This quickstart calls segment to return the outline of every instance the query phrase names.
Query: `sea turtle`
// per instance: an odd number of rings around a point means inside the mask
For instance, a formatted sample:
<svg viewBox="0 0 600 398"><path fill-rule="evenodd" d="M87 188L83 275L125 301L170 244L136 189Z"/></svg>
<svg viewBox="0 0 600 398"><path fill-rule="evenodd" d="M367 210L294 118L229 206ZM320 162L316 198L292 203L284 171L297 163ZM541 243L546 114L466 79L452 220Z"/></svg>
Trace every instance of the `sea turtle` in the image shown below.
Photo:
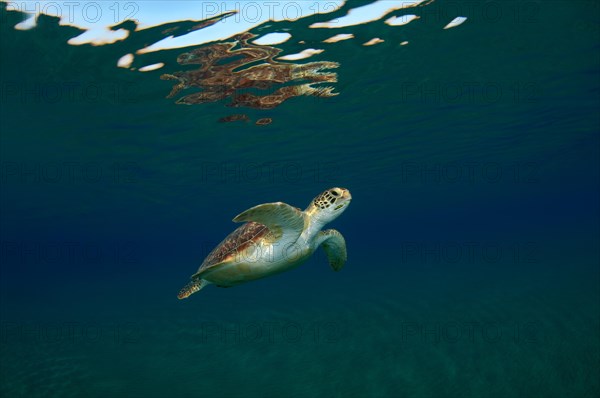
<svg viewBox="0 0 600 398"><path fill-rule="evenodd" d="M321 231L322 227L336 218L345 211L351 201L351 193L345 188L331 188L318 195L304 211L281 202L262 204L251 208L236 216L233 222L247 222L231 233L209 254L186 286L182 288L178 295L179 300L186 298L210 284L214 284L219 287L229 287L280 273L295 268L307 260L319 246L323 247L330 265L335 271L339 271L346 262L347 256L345 240L338 231L331 229Z"/></svg>

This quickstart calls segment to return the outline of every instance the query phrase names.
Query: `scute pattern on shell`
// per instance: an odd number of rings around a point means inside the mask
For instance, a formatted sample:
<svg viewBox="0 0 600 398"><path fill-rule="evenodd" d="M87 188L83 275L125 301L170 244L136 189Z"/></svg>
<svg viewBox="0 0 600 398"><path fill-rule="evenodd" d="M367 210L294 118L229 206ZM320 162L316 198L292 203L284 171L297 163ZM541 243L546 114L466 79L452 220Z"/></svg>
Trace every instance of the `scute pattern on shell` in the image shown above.
<svg viewBox="0 0 600 398"><path fill-rule="evenodd" d="M235 230L230 234L214 249L210 253L206 258L200 267L198 271L208 268L225 260L229 256L243 250L249 246L255 243L271 231L263 224L252 222L248 222Z"/></svg>
<svg viewBox="0 0 600 398"><path fill-rule="evenodd" d="M321 194L315 198L313 202L315 206L319 207L320 209L324 209L329 207L336 202L336 198L330 191L326 191Z"/></svg>

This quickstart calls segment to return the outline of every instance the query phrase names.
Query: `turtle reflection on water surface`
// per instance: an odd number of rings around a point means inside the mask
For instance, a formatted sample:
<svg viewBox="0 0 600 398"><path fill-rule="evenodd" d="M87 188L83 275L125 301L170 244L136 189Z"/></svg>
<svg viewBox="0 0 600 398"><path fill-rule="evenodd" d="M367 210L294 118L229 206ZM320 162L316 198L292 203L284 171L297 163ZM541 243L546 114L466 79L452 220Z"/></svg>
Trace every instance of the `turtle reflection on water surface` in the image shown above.
<svg viewBox="0 0 600 398"><path fill-rule="evenodd" d="M248 41L257 35L245 33L237 36L231 41L200 47L180 55L177 60L180 65L198 65L197 69L176 72L162 75L160 79L177 81L167 98L172 98L183 90L194 88L201 89L177 99L176 103L189 105L213 102L231 98L231 102L226 106L233 107L248 107L258 109L273 109L288 99L299 96L331 97L337 95L332 86L324 86L320 83L337 83L337 73L324 71L340 67L337 62L321 61L298 64L273 60L282 50L275 47L253 44ZM248 64L252 65L244 68Z"/></svg>

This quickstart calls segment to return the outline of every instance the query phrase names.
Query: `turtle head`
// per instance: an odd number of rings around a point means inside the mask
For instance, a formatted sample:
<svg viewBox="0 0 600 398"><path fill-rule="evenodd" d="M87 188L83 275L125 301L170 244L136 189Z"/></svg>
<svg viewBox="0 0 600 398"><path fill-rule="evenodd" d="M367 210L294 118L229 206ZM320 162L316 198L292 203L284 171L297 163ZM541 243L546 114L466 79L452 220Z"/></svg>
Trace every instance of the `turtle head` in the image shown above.
<svg viewBox="0 0 600 398"><path fill-rule="evenodd" d="M326 190L314 198L312 202L306 210L306 213L310 215L313 219L321 224L325 224L332 221L344 212L350 203L352 198L348 189L335 187Z"/></svg>

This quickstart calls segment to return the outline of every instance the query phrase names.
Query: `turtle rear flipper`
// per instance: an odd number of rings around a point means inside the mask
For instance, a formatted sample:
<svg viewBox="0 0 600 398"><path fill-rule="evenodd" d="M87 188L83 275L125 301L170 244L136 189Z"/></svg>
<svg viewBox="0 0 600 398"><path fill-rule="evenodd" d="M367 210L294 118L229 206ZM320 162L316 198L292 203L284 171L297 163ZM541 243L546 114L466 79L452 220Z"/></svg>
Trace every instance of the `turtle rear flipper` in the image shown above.
<svg viewBox="0 0 600 398"><path fill-rule="evenodd" d="M193 279L193 280L183 287L180 291L178 295L178 299L184 299L197 292L209 284L210 283L202 279Z"/></svg>

